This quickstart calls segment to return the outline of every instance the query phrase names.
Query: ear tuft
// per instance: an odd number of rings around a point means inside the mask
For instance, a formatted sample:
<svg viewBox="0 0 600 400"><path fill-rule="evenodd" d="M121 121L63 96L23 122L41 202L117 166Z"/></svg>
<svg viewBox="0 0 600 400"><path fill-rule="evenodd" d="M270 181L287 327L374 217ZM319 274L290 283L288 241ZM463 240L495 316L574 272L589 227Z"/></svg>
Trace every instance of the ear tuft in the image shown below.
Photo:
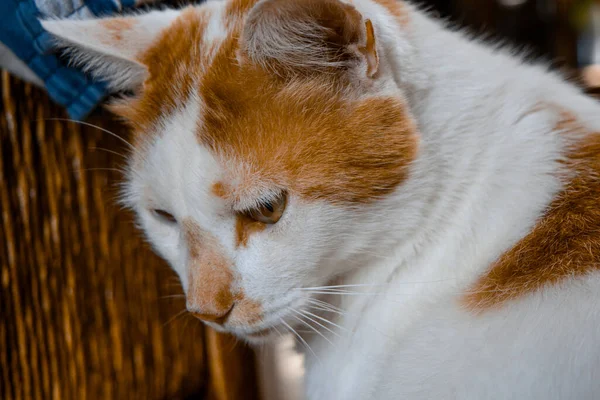
<svg viewBox="0 0 600 400"><path fill-rule="evenodd" d="M364 65L367 76L372 77L377 73L378 61L373 25L369 20L364 21L362 16L355 7L337 0L262 0L249 13L242 36L242 49L251 61L279 72L299 72L304 73L341 71Z"/></svg>
<svg viewBox="0 0 600 400"><path fill-rule="evenodd" d="M130 90L138 88L143 82L147 76L147 68L139 62L139 57L148 50L162 31L179 15L179 11L166 10L152 12L137 16L93 19L87 20L46 20L40 21L44 29L54 35L56 39L57 46L65 49L73 63L95 76L108 82L110 88L116 90Z"/></svg>

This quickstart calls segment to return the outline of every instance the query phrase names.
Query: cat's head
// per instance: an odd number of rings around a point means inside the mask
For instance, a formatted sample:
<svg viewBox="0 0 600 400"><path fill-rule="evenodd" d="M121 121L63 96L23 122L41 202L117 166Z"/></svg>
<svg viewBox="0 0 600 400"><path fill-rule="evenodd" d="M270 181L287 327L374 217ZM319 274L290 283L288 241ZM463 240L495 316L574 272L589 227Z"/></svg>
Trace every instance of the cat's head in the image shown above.
<svg viewBox="0 0 600 400"><path fill-rule="evenodd" d="M356 6L337 0L217 0L181 10L156 11L129 17L75 21L45 21L43 26L65 42L82 65L117 87L134 93L111 108L132 125L135 135L129 163L124 200L135 212L150 242L179 275L186 293L187 309L217 328L251 339L284 323L297 326L296 310L306 306L312 291L302 289L322 286L353 268L358 268L383 246L388 201L407 178L419 144L415 125L393 73L394 63L381 39L385 25L402 24L398 17L402 7L394 2L362 0Z"/></svg>

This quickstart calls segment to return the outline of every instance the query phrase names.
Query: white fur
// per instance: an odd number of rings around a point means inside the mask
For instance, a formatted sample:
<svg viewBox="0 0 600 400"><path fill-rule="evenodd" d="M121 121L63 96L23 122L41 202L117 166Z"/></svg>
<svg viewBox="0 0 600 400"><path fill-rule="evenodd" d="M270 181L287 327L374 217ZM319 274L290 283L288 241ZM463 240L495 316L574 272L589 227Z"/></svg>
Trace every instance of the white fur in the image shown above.
<svg viewBox="0 0 600 400"><path fill-rule="evenodd" d="M375 26L382 71L382 84L372 89L405 97L419 128L419 153L407 179L394 194L371 205L348 209L292 197L280 222L251 237L247 249L234 247L234 207L210 195L211 184L230 177L232 168L199 144L194 133L202 114L202 100L197 94L179 111L163 117L147 145L135 150L128 182L127 202L136 210L150 241L178 272L186 289L187 245L178 225L166 225L147 210L154 208L166 209L179 219L190 218L217 238L231 259L245 295L262 303L267 316L258 326L219 326L239 336L275 325L281 330L280 318L296 329L311 330L298 319L303 319L322 334L303 334L306 363L306 391L308 399L593 399L600 393L600 273L543 289L478 316L461 309L459 298L494 261L529 231L561 187L556 172L566 145L558 132L552 132L559 118L554 110L537 106L549 102L575 113L591 131L600 129L600 106L542 66L529 65L505 50L491 49L459 32L453 32L408 4L409 24L401 27L383 8L369 0L356 0L352 2ZM346 292L318 297L340 308L340 314L321 312L311 307L309 286L343 285ZM214 19L209 30L216 40L226 30ZM78 44L103 52L87 42ZM53 32L70 36L55 26Z"/></svg>

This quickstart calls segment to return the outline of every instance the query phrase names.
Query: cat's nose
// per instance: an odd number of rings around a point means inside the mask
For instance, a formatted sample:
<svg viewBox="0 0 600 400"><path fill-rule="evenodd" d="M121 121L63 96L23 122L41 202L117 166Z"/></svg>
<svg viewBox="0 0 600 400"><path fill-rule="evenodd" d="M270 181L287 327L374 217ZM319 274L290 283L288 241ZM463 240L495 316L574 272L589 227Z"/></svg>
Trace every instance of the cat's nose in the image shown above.
<svg viewBox="0 0 600 400"><path fill-rule="evenodd" d="M232 261L226 256L226 252L220 245L217 239L209 233L203 230L191 220L184 219L184 230L189 249L189 256L186 268L188 272L188 286L186 296L186 307L190 313L201 320L223 325L230 315L236 301L236 296L232 291L234 276L231 269Z"/></svg>
<svg viewBox="0 0 600 400"><path fill-rule="evenodd" d="M207 322L211 322L219 324L223 324L227 319L233 308L233 304L230 308L222 312L215 312L205 313L195 312L191 311L191 314L195 317L203 321Z"/></svg>

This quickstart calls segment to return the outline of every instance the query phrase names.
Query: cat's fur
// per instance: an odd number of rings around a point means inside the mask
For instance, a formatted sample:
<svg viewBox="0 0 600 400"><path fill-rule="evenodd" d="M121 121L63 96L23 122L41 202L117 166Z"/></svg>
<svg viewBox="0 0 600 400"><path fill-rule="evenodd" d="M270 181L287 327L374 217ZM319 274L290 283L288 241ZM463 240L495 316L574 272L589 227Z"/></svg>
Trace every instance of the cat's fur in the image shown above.
<svg viewBox="0 0 600 400"><path fill-rule="evenodd" d="M230 0L208 2L196 7L107 20L43 22L48 30L64 40L83 64L118 87L136 90L136 96L112 106L132 124L135 134L125 196L152 244L179 274L188 298L188 310L204 315L228 313L225 323L210 325L256 342L258 333L273 336L290 328L321 331L301 336L306 342L306 392L309 399L587 399L600 397L600 105L554 74L450 30L407 3L390 0ZM289 194L286 212L277 224L267 226L247 219L242 212L283 191ZM175 224L150 212L153 208L166 210L178 220ZM317 298L338 307L333 309L308 298Z"/></svg>

